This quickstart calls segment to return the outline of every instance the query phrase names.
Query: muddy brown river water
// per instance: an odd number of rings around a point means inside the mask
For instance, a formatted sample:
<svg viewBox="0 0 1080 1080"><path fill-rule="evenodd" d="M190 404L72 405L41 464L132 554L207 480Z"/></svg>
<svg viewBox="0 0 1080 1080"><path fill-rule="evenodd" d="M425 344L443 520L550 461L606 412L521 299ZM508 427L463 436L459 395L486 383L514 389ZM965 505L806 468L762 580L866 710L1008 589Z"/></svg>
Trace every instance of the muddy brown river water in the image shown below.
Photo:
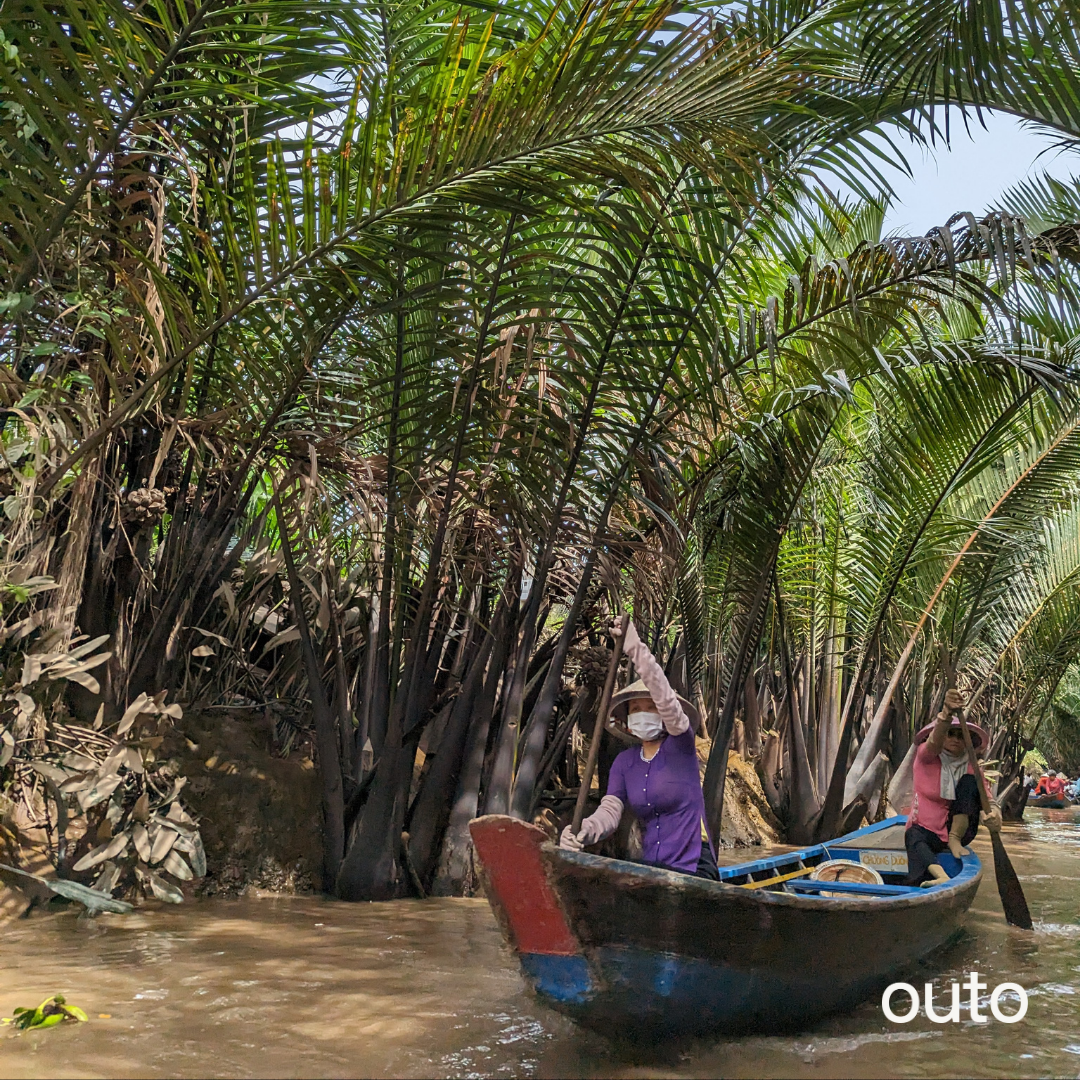
<svg viewBox="0 0 1080 1080"><path fill-rule="evenodd" d="M1029 991L1029 1013L1017 1024L933 1023L921 1016L905 1026L888 1022L877 1000L795 1036L718 1038L641 1050L582 1031L529 998L484 900L446 900L355 906L312 898L257 898L145 909L133 915L80 920L67 911L17 922L0 929L0 1016L60 991L91 1015L90 1023L16 1035L0 1028L1 1077L353 1077L1014 1077L1076 1077L1080 1070L1080 811L1028 811L1028 821L1004 833L1037 923L1033 935L1009 929L1001 917L987 843L976 845L987 869L963 937L920 982L933 977L939 1007L946 1005L949 985L977 969L988 984L1015 981ZM851 943L854 952L873 950L872 940Z"/></svg>

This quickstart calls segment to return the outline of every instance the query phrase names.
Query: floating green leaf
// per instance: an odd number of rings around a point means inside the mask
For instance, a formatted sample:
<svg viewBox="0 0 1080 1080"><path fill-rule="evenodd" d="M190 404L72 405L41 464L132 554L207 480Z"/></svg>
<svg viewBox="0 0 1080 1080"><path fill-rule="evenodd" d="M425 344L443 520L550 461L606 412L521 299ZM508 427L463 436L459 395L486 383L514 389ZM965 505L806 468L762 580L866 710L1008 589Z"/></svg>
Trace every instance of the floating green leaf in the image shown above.
<svg viewBox="0 0 1080 1080"><path fill-rule="evenodd" d="M68 1005L63 995L57 994L44 1000L36 1009L16 1008L11 1018L4 1018L0 1023L9 1024L23 1030L31 1030L52 1027L67 1021L88 1022L88 1017L83 1009Z"/></svg>

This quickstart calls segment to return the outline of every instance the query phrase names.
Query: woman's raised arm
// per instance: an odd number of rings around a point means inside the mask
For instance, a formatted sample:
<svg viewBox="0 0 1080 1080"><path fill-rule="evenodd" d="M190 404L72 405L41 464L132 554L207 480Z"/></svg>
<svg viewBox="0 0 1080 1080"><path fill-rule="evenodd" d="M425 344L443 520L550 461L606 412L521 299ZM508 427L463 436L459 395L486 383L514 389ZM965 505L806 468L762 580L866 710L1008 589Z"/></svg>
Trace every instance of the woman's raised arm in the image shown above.
<svg viewBox="0 0 1080 1080"><path fill-rule="evenodd" d="M646 686L668 734L679 735L690 729L690 722L683 709L663 670L639 636L631 619L626 632L623 648L632 661L639 676ZM624 615L620 618L629 620L630 615Z"/></svg>

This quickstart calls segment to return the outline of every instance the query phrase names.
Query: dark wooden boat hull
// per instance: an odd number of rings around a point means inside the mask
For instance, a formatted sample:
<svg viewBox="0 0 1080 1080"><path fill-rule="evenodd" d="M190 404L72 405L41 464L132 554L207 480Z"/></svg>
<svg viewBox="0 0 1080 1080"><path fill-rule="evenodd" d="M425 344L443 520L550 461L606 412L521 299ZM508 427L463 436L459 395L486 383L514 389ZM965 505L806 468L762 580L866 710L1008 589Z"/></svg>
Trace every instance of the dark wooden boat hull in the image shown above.
<svg viewBox="0 0 1080 1080"><path fill-rule="evenodd" d="M645 1039L674 1034L789 1030L861 1003L954 937L978 887L982 870L975 856L966 857L960 875L944 887L893 897L824 897L757 890L557 848L535 827L513 819L493 816L474 821L472 834L484 868L487 895L532 989L543 1001L586 1026L605 1033Z"/></svg>

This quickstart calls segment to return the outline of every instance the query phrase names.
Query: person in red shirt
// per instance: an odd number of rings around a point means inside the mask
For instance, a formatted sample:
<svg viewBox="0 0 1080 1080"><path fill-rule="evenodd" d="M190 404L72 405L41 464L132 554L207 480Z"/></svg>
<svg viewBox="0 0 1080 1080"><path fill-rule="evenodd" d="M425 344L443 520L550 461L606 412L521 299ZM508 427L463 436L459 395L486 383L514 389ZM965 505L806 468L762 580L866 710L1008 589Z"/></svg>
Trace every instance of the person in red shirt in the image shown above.
<svg viewBox="0 0 1080 1080"><path fill-rule="evenodd" d="M965 699L958 690L949 690L946 694L944 708L935 721L921 729L916 736L916 751L913 766L914 797L905 835L908 860L908 885L932 885L949 879L950 875L940 856L947 852L958 861L966 852L964 846L975 836L980 820L980 801L976 778L967 757L963 735L956 712L964 708ZM989 743L986 730L969 721L968 728L977 753ZM984 823L993 832L1001 828L1000 809L993 803Z"/></svg>
<svg viewBox="0 0 1080 1080"><path fill-rule="evenodd" d="M1036 797L1049 796L1053 794L1050 786L1050 777L1044 773L1040 778L1032 794Z"/></svg>

